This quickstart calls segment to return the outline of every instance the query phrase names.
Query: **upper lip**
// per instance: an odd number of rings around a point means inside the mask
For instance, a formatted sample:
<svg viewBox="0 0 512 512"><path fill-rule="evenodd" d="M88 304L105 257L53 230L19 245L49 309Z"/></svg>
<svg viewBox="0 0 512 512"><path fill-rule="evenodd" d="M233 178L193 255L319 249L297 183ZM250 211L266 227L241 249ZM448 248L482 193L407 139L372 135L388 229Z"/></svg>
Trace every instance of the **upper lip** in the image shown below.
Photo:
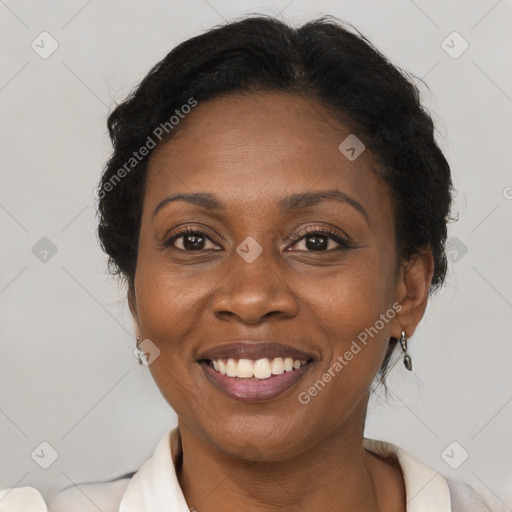
<svg viewBox="0 0 512 512"><path fill-rule="evenodd" d="M270 341L236 341L210 348L202 352L198 358L198 360L230 359L228 358L238 359L242 358L249 359L256 359L280 357L288 357L299 360L305 360L314 359L314 355L310 353L288 345Z"/></svg>

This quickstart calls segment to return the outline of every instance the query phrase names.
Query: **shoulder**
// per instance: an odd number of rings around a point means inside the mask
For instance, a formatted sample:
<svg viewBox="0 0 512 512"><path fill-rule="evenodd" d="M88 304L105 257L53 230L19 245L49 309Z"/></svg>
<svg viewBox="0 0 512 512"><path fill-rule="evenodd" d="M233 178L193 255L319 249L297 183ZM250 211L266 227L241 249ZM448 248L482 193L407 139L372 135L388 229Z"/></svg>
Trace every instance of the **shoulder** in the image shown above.
<svg viewBox="0 0 512 512"><path fill-rule="evenodd" d="M498 497L482 486L473 486L468 483L447 479L447 481L450 491L452 503L452 512L510 512L510 510Z"/></svg>
<svg viewBox="0 0 512 512"><path fill-rule="evenodd" d="M436 510L450 510L454 512L512 512L498 497L479 481L469 482L451 480L437 471L425 465L403 449L389 442L364 438L364 447L382 457L396 456L403 474L407 495L412 496L411 501L414 499L415 510L423 510L420 505L435 503L438 504Z"/></svg>
<svg viewBox="0 0 512 512"><path fill-rule="evenodd" d="M42 496L38 490L32 487L21 487L19 488L0 489L0 510L3 512L47 512L47 507Z"/></svg>
<svg viewBox="0 0 512 512"><path fill-rule="evenodd" d="M130 473L114 480L102 482L86 483L76 485L65 488L55 495L53 499L49 503L48 512L96 512L100 510L103 512L117 512L123 495L131 479L135 473Z"/></svg>

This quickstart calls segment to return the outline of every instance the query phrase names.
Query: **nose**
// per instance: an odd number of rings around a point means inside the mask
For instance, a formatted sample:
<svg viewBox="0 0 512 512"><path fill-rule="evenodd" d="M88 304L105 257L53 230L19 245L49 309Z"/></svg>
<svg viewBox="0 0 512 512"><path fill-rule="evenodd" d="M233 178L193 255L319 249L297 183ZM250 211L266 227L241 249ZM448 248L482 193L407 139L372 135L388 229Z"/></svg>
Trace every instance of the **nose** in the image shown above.
<svg viewBox="0 0 512 512"><path fill-rule="evenodd" d="M281 319L294 317L298 312L298 300L286 281L287 277L280 266L273 261L268 252L264 251L255 261L248 263L235 252L230 259L231 269L219 283L214 293L212 304L214 313L219 319L230 320L235 318L239 321L248 324L256 324L273 319Z"/></svg>

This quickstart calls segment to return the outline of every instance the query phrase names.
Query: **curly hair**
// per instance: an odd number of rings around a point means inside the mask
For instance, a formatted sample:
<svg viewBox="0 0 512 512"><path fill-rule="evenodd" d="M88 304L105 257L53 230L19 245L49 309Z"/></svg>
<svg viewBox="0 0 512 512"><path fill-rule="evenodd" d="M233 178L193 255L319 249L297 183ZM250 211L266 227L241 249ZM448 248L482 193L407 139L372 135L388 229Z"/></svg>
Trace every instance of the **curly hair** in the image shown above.
<svg viewBox="0 0 512 512"><path fill-rule="evenodd" d="M421 104L419 91L407 74L392 64L354 27L331 16L325 16L294 28L272 17L257 15L222 24L181 43L156 64L127 99L116 107L108 117L108 127L114 150L104 170L98 190L99 239L102 247L109 257L109 271L124 278L132 287L136 271L138 242L148 160L155 146L170 138L186 125L186 121L170 127L169 119L187 105L232 93L271 92L296 93L324 107L329 113L350 126L372 154L377 164L375 169L388 185L394 207L395 241L399 261L405 261L427 247L433 252L434 266L431 293L443 284L447 269L445 246L453 190L449 166L434 138L434 125L431 117ZM396 340L392 339L382 369L386 368Z"/></svg>

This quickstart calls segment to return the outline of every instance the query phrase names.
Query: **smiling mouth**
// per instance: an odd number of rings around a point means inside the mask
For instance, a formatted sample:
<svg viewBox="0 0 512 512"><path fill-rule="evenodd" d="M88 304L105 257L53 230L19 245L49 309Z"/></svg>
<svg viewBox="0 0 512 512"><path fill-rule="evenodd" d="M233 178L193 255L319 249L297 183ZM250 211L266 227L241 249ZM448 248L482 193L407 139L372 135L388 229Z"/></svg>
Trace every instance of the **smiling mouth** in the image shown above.
<svg viewBox="0 0 512 512"><path fill-rule="evenodd" d="M252 359L203 359L198 361L208 382L228 397L243 402L263 402L275 399L296 386L313 366L314 359L301 360L280 357L270 358Z"/></svg>
<svg viewBox="0 0 512 512"><path fill-rule="evenodd" d="M216 372L231 378L248 381L253 380L263 380L268 379L274 376L281 375L287 372L292 372L300 369L313 361L312 359L308 360L303 359L301 360L288 357L276 357L272 358L262 358L254 360L244 358L236 359L232 358L224 359L204 360L202 361Z"/></svg>

